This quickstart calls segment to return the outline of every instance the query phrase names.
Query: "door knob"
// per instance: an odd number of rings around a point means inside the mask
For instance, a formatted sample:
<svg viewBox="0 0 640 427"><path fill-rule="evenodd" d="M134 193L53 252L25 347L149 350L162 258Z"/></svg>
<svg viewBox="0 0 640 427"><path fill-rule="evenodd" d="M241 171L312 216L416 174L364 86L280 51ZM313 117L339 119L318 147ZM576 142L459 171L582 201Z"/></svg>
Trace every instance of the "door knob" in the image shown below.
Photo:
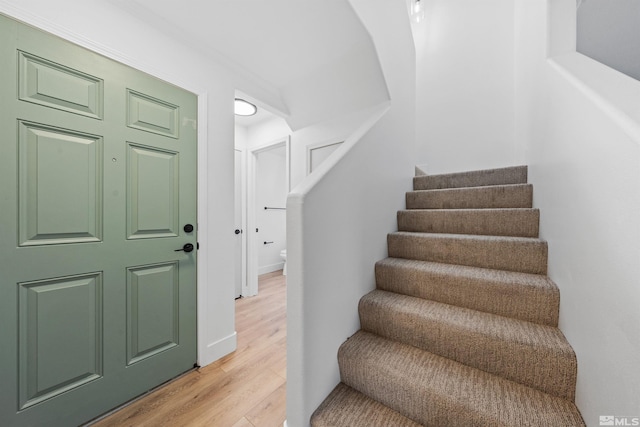
<svg viewBox="0 0 640 427"><path fill-rule="evenodd" d="M175 250L176 252L179 251L183 251L187 253L192 252L194 249L194 245L190 243L186 243L181 249Z"/></svg>
<svg viewBox="0 0 640 427"><path fill-rule="evenodd" d="M241 230L239 229L235 229L235 231L234 231L236 235L241 233Z"/></svg>

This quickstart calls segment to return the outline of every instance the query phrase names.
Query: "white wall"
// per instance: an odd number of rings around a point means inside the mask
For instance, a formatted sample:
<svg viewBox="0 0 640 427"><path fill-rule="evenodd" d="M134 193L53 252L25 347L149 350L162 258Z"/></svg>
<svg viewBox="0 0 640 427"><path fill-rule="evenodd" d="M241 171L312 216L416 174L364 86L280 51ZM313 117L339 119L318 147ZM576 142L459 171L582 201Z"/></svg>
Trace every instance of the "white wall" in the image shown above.
<svg viewBox="0 0 640 427"><path fill-rule="evenodd" d="M369 41L365 40L340 57L329 63L291 81L283 89L283 97L293 115L287 119L292 129L296 130L314 124L337 118L354 111L360 110L384 101L388 96L384 87L384 81L373 48Z"/></svg>
<svg viewBox="0 0 640 427"><path fill-rule="evenodd" d="M289 127L284 119L276 117L246 128L241 128L240 132L246 131L247 148L255 148L280 139L290 134L290 148L290 185L292 189L305 179L307 175L307 148L320 143L331 143L343 141L357 129L369 118L375 109L370 107L345 114L341 117L328 120L293 131Z"/></svg>
<svg viewBox="0 0 640 427"><path fill-rule="evenodd" d="M577 34L577 51L628 75L640 80L640 23L640 2L636 0L589 0L583 2L578 11Z"/></svg>
<svg viewBox="0 0 640 427"><path fill-rule="evenodd" d="M425 21L413 25L416 48L417 109L417 152L416 165L429 174L507 166L516 164L514 142L514 49L513 2L509 0L425 0Z"/></svg>
<svg viewBox="0 0 640 427"><path fill-rule="evenodd" d="M246 128L247 134L247 146L250 148L255 148L290 135L292 132L284 119L280 117L274 116L273 118L260 122L255 125Z"/></svg>
<svg viewBox="0 0 640 427"><path fill-rule="evenodd" d="M282 269L283 261L280 256L280 252L286 248L286 210L263 209L266 207L285 208L288 191L288 187L286 172L286 146L280 146L257 153L256 158L255 172L256 182L255 191L256 226L260 231L254 234L250 233L257 241L256 245L258 249L258 274L263 274ZM274 243L264 244L265 241Z"/></svg>
<svg viewBox="0 0 640 427"><path fill-rule="evenodd" d="M234 145L235 149L243 151L246 150L249 145L248 129L235 123L234 130Z"/></svg>
<svg viewBox="0 0 640 427"><path fill-rule="evenodd" d="M357 128L353 127L344 144L312 174L294 188L287 201L288 287L288 314L287 423L293 427L307 426L312 413L339 381L337 354L338 346L359 328L357 305L361 296L374 288L374 262L386 256L386 233L396 230L396 211L404 206L404 193L410 189L414 162L415 68L414 53L406 10L404 3L381 0L351 0L352 5L371 34L377 49L391 99L389 104L371 106L362 117ZM338 136L339 132L329 126L323 132L322 125L308 129L307 140L318 142Z"/></svg>
<svg viewBox="0 0 640 427"><path fill-rule="evenodd" d="M377 107L372 107L346 114L339 118L327 121L301 129L292 133L291 140L291 187L293 188L302 182L307 176L307 152L308 148L321 143L331 143L343 141L359 129L365 121L378 111ZM366 162L366 158L361 161Z"/></svg>
<svg viewBox="0 0 640 427"><path fill-rule="evenodd" d="M233 209L217 209L216 206L233 206L233 135L234 131L233 102L235 88L238 84L232 75L217 64L207 60L203 55L168 37L107 2L63 0L53 2L46 0L0 0L0 12L46 30L196 93L199 97L198 198L198 239L201 244L198 256L198 300L199 317L198 321L199 363L205 365L235 349L236 343L234 320L234 272L233 251L225 249L233 246Z"/></svg>
<svg viewBox="0 0 640 427"><path fill-rule="evenodd" d="M549 276L559 285L561 297L560 327L576 351L578 364L577 404L589 426L599 426L599 415L639 416L640 387L640 262L640 111L637 107L640 96L640 83L584 56L575 52L575 0L518 0L516 4L517 53L517 129L520 155L530 166L529 177L534 186L534 205L541 209L541 236L549 242ZM547 39L547 25L552 37Z"/></svg>

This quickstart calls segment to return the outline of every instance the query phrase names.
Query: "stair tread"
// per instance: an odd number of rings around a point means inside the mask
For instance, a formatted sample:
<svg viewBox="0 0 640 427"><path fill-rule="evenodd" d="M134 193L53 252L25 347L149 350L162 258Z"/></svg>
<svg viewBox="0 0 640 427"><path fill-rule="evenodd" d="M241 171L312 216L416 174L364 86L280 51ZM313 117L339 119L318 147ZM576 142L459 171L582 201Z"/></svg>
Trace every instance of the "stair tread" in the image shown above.
<svg viewBox="0 0 640 427"><path fill-rule="evenodd" d="M497 208L453 208L431 209L424 209L420 208L414 209L402 209L397 212L418 213L420 212L437 214L438 213L446 213L453 214L457 213L462 214L472 214L476 213L481 214L512 213L527 212L539 212L539 209L535 208L509 208L511 207L504 208L501 207Z"/></svg>
<svg viewBox="0 0 640 427"><path fill-rule="evenodd" d="M522 243L546 243L545 241L539 238L535 237L502 236L484 235L470 235L450 233L436 233L414 232L407 232L400 231L389 233L391 235L399 235L423 237L427 238L444 239L472 240L491 241L519 242Z"/></svg>
<svg viewBox="0 0 640 427"><path fill-rule="evenodd" d="M508 184L502 185L423 190L417 190L405 193L407 209L436 209L457 208L461 209L474 208L532 208L533 186L529 184Z"/></svg>
<svg viewBox="0 0 640 427"><path fill-rule="evenodd" d="M382 265L391 265L408 268L413 268L440 272L443 275L455 275L461 278L481 278L497 282L506 282L516 284L522 286L532 286L532 287L557 290L557 286L546 275L526 273L492 269L461 265L399 258L388 257L381 260L376 263Z"/></svg>
<svg viewBox="0 0 640 427"><path fill-rule="evenodd" d="M558 328L529 322L419 298L381 290L375 290L360 299L359 310L362 329L396 341L402 342L538 389L547 393L573 400L576 375L575 353Z"/></svg>
<svg viewBox="0 0 640 427"><path fill-rule="evenodd" d="M444 426L538 426L545 425L584 426L584 422L574 404L569 401L434 354L403 343L395 342L360 330L340 347L338 355L342 382L423 425Z"/></svg>
<svg viewBox="0 0 640 427"><path fill-rule="evenodd" d="M538 274L546 274L547 266L547 243L539 238L523 237L434 233L412 232L400 231L388 234L388 252L390 257L475 266L479 267Z"/></svg>
<svg viewBox="0 0 640 427"><path fill-rule="evenodd" d="M421 425L405 417L396 411L374 400L343 383L339 383L336 387L320 406L315 411L311 418L311 425L315 427L387 427L391 426L398 427L420 427Z"/></svg>
<svg viewBox="0 0 640 427"><path fill-rule="evenodd" d="M398 227L400 231L437 233L530 237L538 237L539 210L530 208L490 208L486 209L422 209L400 210L397 214Z"/></svg>
<svg viewBox="0 0 640 427"><path fill-rule="evenodd" d="M523 184L527 182L527 166L512 167L471 171L443 174L418 176L413 178L414 186L414 190L420 190L444 188L453 188L472 187L513 184Z"/></svg>
<svg viewBox="0 0 640 427"><path fill-rule="evenodd" d="M387 235L410 236L427 239L450 240L482 241L489 242L510 242L528 244L545 244L547 242L537 237L504 236L484 235L461 234L451 233L438 233L412 232L399 231L390 233Z"/></svg>
<svg viewBox="0 0 640 427"><path fill-rule="evenodd" d="M557 326L558 319L559 291L554 282L544 275L508 271L452 264L389 257L376 263L376 281L378 288L486 312L497 314L552 326Z"/></svg>
<svg viewBox="0 0 640 427"><path fill-rule="evenodd" d="M511 184L502 184L486 185L478 187L478 186L463 187L443 188L438 188L419 190L413 190L408 193L423 193L427 194L450 193L455 193L469 191L477 192L488 191L502 188L503 189L509 189L526 188L533 187L533 185L529 183L515 183ZM439 175L424 175L420 177L434 177Z"/></svg>
<svg viewBox="0 0 640 427"><path fill-rule="evenodd" d="M373 303L385 306L405 315L412 315L422 318L423 322L436 323L446 323L458 329L489 336L490 335L500 340L509 341L527 346L539 346L559 354L573 355L573 351L563 335L558 328L510 318L466 308L382 290L375 290L365 295L361 300L361 304L368 304Z"/></svg>

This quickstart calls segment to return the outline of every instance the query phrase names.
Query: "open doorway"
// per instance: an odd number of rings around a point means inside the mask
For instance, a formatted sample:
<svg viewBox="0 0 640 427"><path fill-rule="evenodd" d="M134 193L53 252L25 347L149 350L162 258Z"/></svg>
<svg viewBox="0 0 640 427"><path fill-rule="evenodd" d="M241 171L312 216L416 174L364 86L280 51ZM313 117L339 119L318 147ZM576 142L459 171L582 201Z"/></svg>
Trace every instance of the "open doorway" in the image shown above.
<svg viewBox="0 0 640 427"><path fill-rule="evenodd" d="M283 269L286 252L286 200L288 192L287 159L287 152L286 141L260 151L254 154L255 170L254 199L256 231L255 235L258 261L258 275L269 273Z"/></svg>
<svg viewBox="0 0 640 427"><path fill-rule="evenodd" d="M286 249L286 200L289 190L289 136L249 149L248 156L247 226L249 231L247 235L247 282L246 295L256 295L258 291L258 275L283 269L286 255L282 256L282 251Z"/></svg>
<svg viewBox="0 0 640 427"><path fill-rule="evenodd" d="M245 95L237 92L236 96L258 105L256 113L250 116L236 116L235 137L235 222L236 246L235 251L236 273L235 296L252 296L258 294L258 275L283 269L285 261L286 239L286 198L290 188L290 129L284 120Z"/></svg>

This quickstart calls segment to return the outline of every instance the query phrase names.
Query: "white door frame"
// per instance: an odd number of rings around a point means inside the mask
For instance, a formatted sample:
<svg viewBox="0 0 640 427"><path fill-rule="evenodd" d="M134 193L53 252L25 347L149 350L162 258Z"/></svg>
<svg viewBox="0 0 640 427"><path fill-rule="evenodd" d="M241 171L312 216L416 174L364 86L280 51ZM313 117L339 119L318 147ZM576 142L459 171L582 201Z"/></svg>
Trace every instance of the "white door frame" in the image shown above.
<svg viewBox="0 0 640 427"><path fill-rule="evenodd" d="M241 180L241 229L240 227L241 233L240 235L242 247L241 262L241 281L242 287L241 292L241 296L245 296L244 292L247 288L247 229L247 168L247 160L246 156L247 150L244 148L235 148L233 149L241 154L241 168L240 172Z"/></svg>
<svg viewBox="0 0 640 427"><path fill-rule="evenodd" d="M243 296L253 296L258 294L258 248L255 237L255 231L257 223L256 214L256 170L257 156L259 153L284 146L286 151L286 178L287 192L290 192L290 137L288 135L265 144L255 147L250 148L247 158L247 226L245 235L247 247L247 272L246 289L243 289Z"/></svg>

